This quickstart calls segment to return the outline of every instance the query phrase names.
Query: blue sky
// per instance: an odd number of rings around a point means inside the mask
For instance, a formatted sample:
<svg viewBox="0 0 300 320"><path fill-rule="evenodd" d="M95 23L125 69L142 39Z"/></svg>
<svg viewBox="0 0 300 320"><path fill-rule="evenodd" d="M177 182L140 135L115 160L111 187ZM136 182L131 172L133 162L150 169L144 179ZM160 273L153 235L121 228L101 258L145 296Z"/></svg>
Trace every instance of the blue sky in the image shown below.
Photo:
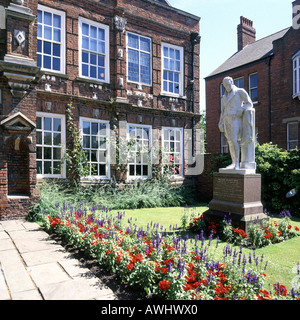
<svg viewBox="0 0 300 320"><path fill-rule="evenodd" d="M205 83L203 78L213 71L233 54L237 51L237 26L240 22L240 16L243 16L253 21L253 25L256 30L256 39L260 39L292 25L292 0L195 0L168 0L170 4L174 7L196 15L201 17L200 24L201 46L200 61L201 93L201 109L205 109Z"/></svg>

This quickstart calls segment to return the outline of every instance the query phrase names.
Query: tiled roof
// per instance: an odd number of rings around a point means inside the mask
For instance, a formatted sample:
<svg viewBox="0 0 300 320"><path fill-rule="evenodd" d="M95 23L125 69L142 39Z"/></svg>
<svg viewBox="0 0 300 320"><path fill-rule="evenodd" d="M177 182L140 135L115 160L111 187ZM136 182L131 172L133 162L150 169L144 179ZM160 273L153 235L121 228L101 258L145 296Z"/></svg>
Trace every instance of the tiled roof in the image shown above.
<svg viewBox="0 0 300 320"><path fill-rule="evenodd" d="M253 43L244 47L243 49L237 52L227 60L214 71L205 78L211 77L247 64L254 62L267 57L273 54L273 41L281 38L287 33L290 28L286 28L278 32L266 37L256 41Z"/></svg>

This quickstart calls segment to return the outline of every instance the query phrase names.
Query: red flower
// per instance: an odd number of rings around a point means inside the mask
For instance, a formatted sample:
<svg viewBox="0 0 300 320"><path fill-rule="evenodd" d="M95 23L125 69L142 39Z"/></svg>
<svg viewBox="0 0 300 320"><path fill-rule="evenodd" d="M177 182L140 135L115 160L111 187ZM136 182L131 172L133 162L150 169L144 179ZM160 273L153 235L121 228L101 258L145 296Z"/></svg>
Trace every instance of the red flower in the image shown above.
<svg viewBox="0 0 300 320"><path fill-rule="evenodd" d="M287 288L283 285L281 285L278 283L273 285L276 291L275 294L279 296L287 296Z"/></svg>
<svg viewBox="0 0 300 320"><path fill-rule="evenodd" d="M139 253L140 254L136 254L133 258L133 262L135 262L133 263L140 262L143 260L143 255Z"/></svg>
<svg viewBox="0 0 300 320"><path fill-rule="evenodd" d="M164 268L161 268L160 272L161 270L161 273L166 274L168 273L168 268L166 267L162 267Z"/></svg>
<svg viewBox="0 0 300 320"><path fill-rule="evenodd" d="M135 265L131 262L126 266L127 268L127 269L131 271L134 267Z"/></svg>
<svg viewBox="0 0 300 320"><path fill-rule="evenodd" d="M166 280L163 280L159 282L159 289L161 289L161 290L165 291L171 286L171 282Z"/></svg>
<svg viewBox="0 0 300 320"><path fill-rule="evenodd" d="M296 231L300 231L300 229L296 226L294 227Z"/></svg>

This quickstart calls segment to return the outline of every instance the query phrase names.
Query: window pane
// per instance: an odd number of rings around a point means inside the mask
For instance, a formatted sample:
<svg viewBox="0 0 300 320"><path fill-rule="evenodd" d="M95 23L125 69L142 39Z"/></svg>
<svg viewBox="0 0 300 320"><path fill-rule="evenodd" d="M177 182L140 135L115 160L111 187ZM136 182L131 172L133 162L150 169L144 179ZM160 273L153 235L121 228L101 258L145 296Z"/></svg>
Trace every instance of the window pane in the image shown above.
<svg viewBox="0 0 300 320"><path fill-rule="evenodd" d="M61 28L61 17L58 15L54 14L53 17L53 26L59 28Z"/></svg>
<svg viewBox="0 0 300 320"><path fill-rule="evenodd" d="M45 26L44 29L44 39L51 40L52 40L52 28L50 27Z"/></svg>
<svg viewBox="0 0 300 320"><path fill-rule="evenodd" d="M97 38L97 28L95 26L91 26L90 29L90 36L93 38Z"/></svg>
<svg viewBox="0 0 300 320"><path fill-rule="evenodd" d="M84 121L83 124L83 133L86 134L90 134L90 122L88 122Z"/></svg>
<svg viewBox="0 0 300 320"><path fill-rule="evenodd" d="M52 145L52 134L48 132L44 132L44 144L47 145Z"/></svg>
<svg viewBox="0 0 300 320"><path fill-rule="evenodd" d="M42 23L42 11L40 10L38 10L38 23Z"/></svg>
<svg viewBox="0 0 300 320"><path fill-rule="evenodd" d="M61 134L59 133L54 133L53 136L53 145L60 145L61 143Z"/></svg>
<svg viewBox="0 0 300 320"><path fill-rule="evenodd" d="M37 174L42 174L42 161L37 161Z"/></svg>
<svg viewBox="0 0 300 320"><path fill-rule="evenodd" d="M92 129L91 133L95 135L98 133L98 123L92 123L91 129Z"/></svg>
<svg viewBox="0 0 300 320"><path fill-rule="evenodd" d="M141 37L140 38L140 50L147 51L145 52L150 52L150 39L145 38Z"/></svg>
<svg viewBox="0 0 300 320"><path fill-rule="evenodd" d="M253 75L251 75L250 78L250 88L256 88L258 86L257 79L257 74Z"/></svg>
<svg viewBox="0 0 300 320"><path fill-rule="evenodd" d="M88 76L89 74L89 70L88 65L84 64L82 66L82 75L84 76Z"/></svg>
<svg viewBox="0 0 300 320"><path fill-rule="evenodd" d="M84 23L82 23L82 34L88 36L89 36L89 25Z"/></svg>
<svg viewBox="0 0 300 320"><path fill-rule="evenodd" d="M83 147L86 148L90 148L90 136L84 136L83 139Z"/></svg>
<svg viewBox="0 0 300 320"><path fill-rule="evenodd" d="M82 38L82 48L85 49L89 49L89 38L88 38L84 36Z"/></svg>
<svg viewBox="0 0 300 320"><path fill-rule="evenodd" d="M44 24L49 25L51 26L52 24L52 14L48 12L44 12Z"/></svg>
<svg viewBox="0 0 300 320"><path fill-rule="evenodd" d="M42 147L37 147L37 156L36 154L37 159L42 159Z"/></svg>
<svg viewBox="0 0 300 320"><path fill-rule="evenodd" d="M51 69L51 57L49 56L44 56L43 63L43 67L47 69Z"/></svg>
<svg viewBox="0 0 300 320"><path fill-rule="evenodd" d="M291 123L289 124L288 124L289 140L289 141L294 140L298 140L298 123Z"/></svg>
<svg viewBox="0 0 300 320"><path fill-rule="evenodd" d="M61 162L55 161L53 163L53 174L60 174L61 172Z"/></svg>
<svg viewBox="0 0 300 320"><path fill-rule="evenodd" d="M87 52L83 51L82 52L82 62L90 63L89 62L89 54Z"/></svg>
<svg viewBox="0 0 300 320"><path fill-rule="evenodd" d="M100 28L98 28L98 39L104 41L105 41L105 30Z"/></svg>
<svg viewBox="0 0 300 320"><path fill-rule="evenodd" d="M44 174L52 174L51 169L51 161L45 161L44 164Z"/></svg>
<svg viewBox="0 0 300 320"><path fill-rule="evenodd" d="M61 148L53 148L53 159L58 160L62 159L61 158Z"/></svg>
<svg viewBox="0 0 300 320"><path fill-rule="evenodd" d="M53 31L53 35L54 41L59 42L61 42L61 33L60 29L54 29Z"/></svg>
<svg viewBox="0 0 300 320"><path fill-rule="evenodd" d="M42 35L42 25L39 24L38 26L37 37L40 37L41 39Z"/></svg>
<svg viewBox="0 0 300 320"><path fill-rule="evenodd" d="M53 58L53 70L59 71L60 69L60 59L58 58Z"/></svg>
<svg viewBox="0 0 300 320"><path fill-rule="evenodd" d="M46 117L44 117L44 125L43 129L46 130L47 130L51 131L52 129L52 118Z"/></svg>
<svg viewBox="0 0 300 320"><path fill-rule="evenodd" d="M37 142L35 143L39 144L42 144L42 132L37 132L36 134L36 138Z"/></svg>
<svg viewBox="0 0 300 320"><path fill-rule="evenodd" d="M41 129L41 121L42 121L41 117L37 117L36 120L36 129Z"/></svg>
<svg viewBox="0 0 300 320"><path fill-rule="evenodd" d="M51 55L51 43L49 42L44 42L44 53L47 54Z"/></svg>
<svg viewBox="0 0 300 320"><path fill-rule="evenodd" d="M61 131L61 119L55 118L53 120L53 130L56 131Z"/></svg>
<svg viewBox="0 0 300 320"><path fill-rule="evenodd" d="M52 158L52 154L51 150L53 150L49 147L45 147L44 150L44 159L50 159Z"/></svg>
<svg viewBox="0 0 300 320"><path fill-rule="evenodd" d="M139 48L139 44L138 37L137 35L129 34L128 35L128 45L129 47L138 49Z"/></svg>

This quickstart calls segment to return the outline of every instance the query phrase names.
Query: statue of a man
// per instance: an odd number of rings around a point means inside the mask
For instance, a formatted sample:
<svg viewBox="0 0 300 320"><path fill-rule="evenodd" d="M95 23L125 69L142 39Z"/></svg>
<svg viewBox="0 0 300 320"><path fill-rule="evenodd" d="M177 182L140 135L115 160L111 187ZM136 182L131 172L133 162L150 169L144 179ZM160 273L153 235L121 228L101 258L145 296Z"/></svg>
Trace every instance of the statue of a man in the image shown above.
<svg viewBox="0 0 300 320"><path fill-rule="evenodd" d="M233 79L230 76L223 79L223 84L225 89L225 93L222 98L221 105L221 114L219 124L220 131L223 132L228 142L230 154L232 159L232 164L225 169L238 169L242 168L249 169L256 169L255 158L255 111L253 107L253 104L248 94L244 89L238 88L234 85ZM241 154L242 161L240 166L240 154L242 148L242 156Z"/></svg>

